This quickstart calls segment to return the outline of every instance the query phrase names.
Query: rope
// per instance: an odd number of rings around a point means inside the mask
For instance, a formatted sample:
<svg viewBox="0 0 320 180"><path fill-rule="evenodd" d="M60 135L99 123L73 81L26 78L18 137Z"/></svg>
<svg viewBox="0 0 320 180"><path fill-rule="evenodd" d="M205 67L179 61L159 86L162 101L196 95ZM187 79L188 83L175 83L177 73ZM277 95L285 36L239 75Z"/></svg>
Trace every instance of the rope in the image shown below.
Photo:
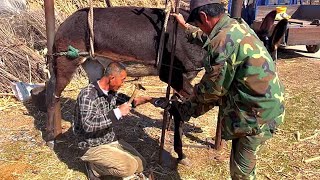
<svg viewBox="0 0 320 180"><path fill-rule="evenodd" d="M94 38L93 23L93 9L92 0L89 0L89 4L90 6L88 14L88 21L90 36L90 56L93 57L94 57Z"/></svg>
<svg viewBox="0 0 320 180"><path fill-rule="evenodd" d="M158 69L159 72L161 66L160 66L162 59L164 46L165 34L167 31L167 27L168 21L170 14L171 10L172 2L171 0L168 1L170 2L166 3L165 12L164 10L165 14L165 18L162 31L161 32L159 44L158 53L157 52L156 66Z"/></svg>
<svg viewBox="0 0 320 180"><path fill-rule="evenodd" d="M68 49L69 50L61 52L53 53L52 56L65 56L70 59L75 59L79 57L80 56L87 56L91 54L88 52L79 52L79 50L75 48L70 45L69 44Z"/></svg>

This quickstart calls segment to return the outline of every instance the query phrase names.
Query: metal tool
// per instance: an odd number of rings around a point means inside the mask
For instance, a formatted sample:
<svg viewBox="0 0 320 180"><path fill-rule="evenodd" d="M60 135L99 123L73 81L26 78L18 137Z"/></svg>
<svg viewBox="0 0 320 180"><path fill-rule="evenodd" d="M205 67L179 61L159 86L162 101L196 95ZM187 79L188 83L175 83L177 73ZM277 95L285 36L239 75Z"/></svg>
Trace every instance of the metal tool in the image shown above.
<svg viewBox="0 0 320 180"><path fill-rule="evenodd" d="M133 85L135 85L135 88L132 95L131 96L128 102L130 105L132 103L137 94L139 90L146 90L141 84L137 83Z"/></svg>

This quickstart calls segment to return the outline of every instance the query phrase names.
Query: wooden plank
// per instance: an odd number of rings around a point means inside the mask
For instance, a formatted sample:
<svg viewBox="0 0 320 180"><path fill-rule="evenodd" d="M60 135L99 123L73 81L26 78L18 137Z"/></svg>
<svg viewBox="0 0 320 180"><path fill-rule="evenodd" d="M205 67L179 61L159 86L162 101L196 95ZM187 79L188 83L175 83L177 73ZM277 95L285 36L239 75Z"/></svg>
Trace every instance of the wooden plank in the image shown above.
<svg viewBox="0 0 320 180"><path fill-rule="evenodd" d="M319 37L320 30L320 26L310 25L311 21L296 20L297 23L290 24L288 28L287 37L287 45L313 45L320 44L320 35ZM257 20L253 22L252 27L255 31L260 28L260 26L262 22L261 20L259 21ZM274 28L277 22L276 21L272 28ZM272 33L268 34L271 35Z"/></svg>
<svg viewBox="0 0 320 180"><path fill-rule="evenodd" d="M268 6L257 6L257 11L256 20L262 20L270 11L275 10L276 10L277 5L276 7L276 5L272 5ZM298 9L299 9L300 5L291 5L289 6L283 5L287 7L287 9L286 13L291 16L293 16L294 12L295 14Z"/></svg>
<svg viewBox="0 0 320 180"><path fill-rule="evenodd" d="M287 7L287 9L286 13L292 17L293 19L308 20L312 21L314 19L320 19L320 6L318 5L280 5ZM271 5L267 6L257 6L257 9L256 20L261 20L271 11L276 9L277 5Z"/></svg>
<svg viewBox="0 0 320 180"><path fill-rule="evenodd" d="M311 21L306 20L294 19L289 19L288 22L289 20L289 24L295 24L306 25L310 25Z"/></svg>
<svg viewBox="0 0 320 180"><path fill-rule="evenodd" d="M288 31L287 44L288 45L315 45L320 44L320 37L319 35L320 31L320 27L309 25L311 26L307 26L299 27L300 26L289 27Z"/></svg>

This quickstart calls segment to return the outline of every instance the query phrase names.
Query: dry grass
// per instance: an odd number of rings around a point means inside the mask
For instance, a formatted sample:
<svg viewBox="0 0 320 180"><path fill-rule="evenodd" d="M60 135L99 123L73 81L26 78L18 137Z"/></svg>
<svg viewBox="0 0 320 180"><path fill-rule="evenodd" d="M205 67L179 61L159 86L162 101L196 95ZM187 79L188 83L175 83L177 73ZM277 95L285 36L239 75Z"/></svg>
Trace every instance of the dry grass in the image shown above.
<svg viewBox="0 0 320 180"><path fill-rule="evenodd" d="M0 59L0 69L1 75L0 88L0 92L6 92L10 91L10 81L39 82L43 81L46 77L41 69L44 65L44 58L37 53L36 54L35 48L41 49L41 47L43 48L45 44L45 33L44 20L38 19L43 13L38 12L25 12L18 15L14 15L0 16L0 48L1 52Z"/></svg>
<svg viewBox="0 0 320 180"><path fill-rule="evenodd" d="M69 15L76 11L76 10L81 8L88 7L89 5L89 0L88 1L78 0L55 0L55 8L58 13L63 13L67 15ZM112 6L135 6L154 7L159 7L164 6L164 0L110 0ZM31 9L38 9L44 6L44 1L40 0L28 0L28 4ZM92 0L93 6L96 7L106 7L106 5L105 0Z"/></svg>

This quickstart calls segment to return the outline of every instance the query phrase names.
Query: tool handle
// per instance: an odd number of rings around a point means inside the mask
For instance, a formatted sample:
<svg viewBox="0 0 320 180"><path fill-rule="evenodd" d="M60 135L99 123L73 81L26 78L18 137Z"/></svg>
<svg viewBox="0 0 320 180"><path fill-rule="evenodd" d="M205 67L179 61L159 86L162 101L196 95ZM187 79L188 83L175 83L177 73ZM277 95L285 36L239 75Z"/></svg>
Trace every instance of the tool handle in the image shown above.
<svg viewBox="0 0 320 180"><path fill-rule="evenodd" d="M137 94L137 90L135 89L128 102L130 105L132 103L134 99Z"/></svg>

